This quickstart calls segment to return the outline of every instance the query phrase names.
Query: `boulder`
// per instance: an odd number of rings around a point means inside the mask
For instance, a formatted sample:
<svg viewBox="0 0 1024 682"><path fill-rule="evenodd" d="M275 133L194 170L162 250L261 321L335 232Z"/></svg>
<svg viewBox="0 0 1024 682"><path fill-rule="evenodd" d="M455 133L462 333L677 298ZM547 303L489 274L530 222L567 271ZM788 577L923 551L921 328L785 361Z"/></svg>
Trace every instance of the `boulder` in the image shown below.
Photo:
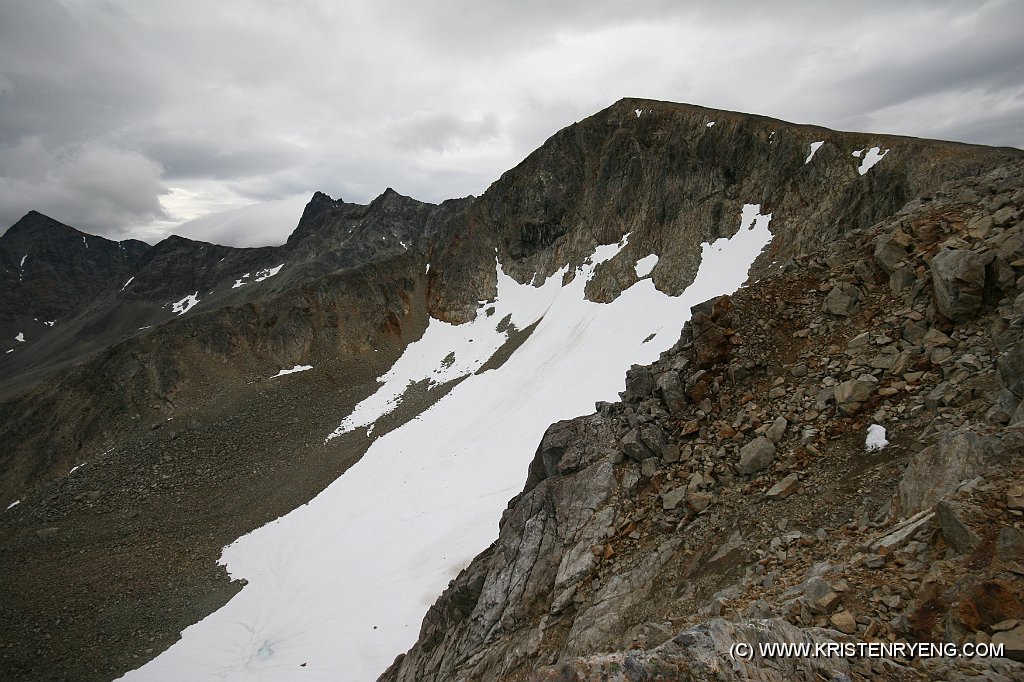
<svg viewBox="0 0 1024 682"><path fill-rule="evenodd" d="M683 385L678 372L670 370L661 375L657 381L657 387L663 403L671 415L676 416L680 415L684 412L687 402Z"/></svg>
<svg viewBox="0 0 1024 682"><path fill-rule="evenodd" d="M637 461L642 461L648 458L652 458L656 456L644 443L637 429L631 429L622 439L622 450L625 455L630 458Z"/></svg>
<svg viewBox="0 0 1024 682"><path fill-rule="evenodd" d="M1024 344L1017 344L1002 354L999 358L997 365L999 378L1004 387L1012 393L1019 399L1024 399Z"/></svg>
<svg viewBox="0 0 1024 682"><path fill-rule="evenodd" d="M936 309L945 317L955 322L960 322L973 318L981 308L985 279L985 262L982 256L972 251L964 249L944 249L933 258L931 264L932 268L934 296Z"/></svg>
<svg viewBox="0 0 1024 682"><path fill-rule="evenodd" d="M846 282L840 282L833 287L826 296L822 305L822 311L829 314L847 317L853 315L856 311L859 305L860 293L856 286Z"/></svg>
<svg viewBox="0 0 1024 682"><path fill-rule="evenodd" d="M738 472L744 475L749 475L757 472L769 466L774 459L776 451L775 445L765 437L761 436L750 442L741 449L739 462L737 466Z"/></svg>
<svg viewBox="0 0 1024 682"><path fill-rule="evenodd" d="M908 238L899 232L894 234L884 235L877 240L874 254L874 258L876 262L886 273L891 275L895 270L897 265L903 261L907 255L907 251L906 247L909 242Z"/></svg>
<svg viewBox="0 0 1024 682"><path fill-rule="evenodd" d="M946 541L960 554L969 554L980 544L980 539L963 520L960 506L946 501L940 501L936 506L936 519Z"/></svg>
<svg viewBox="0 0 1024 682"><path fill-rule="evenodd" d="M839 409L845 416L851 416L859 412L865 401L876 391L879 381L871 375L862 375L861 377L844 382L835 387L835 399Z"/></svg>
<svg viewBox="0 0 1024 682"><path fill-rule="evenodd" d="M929 509L955 491L965 482L979 476L993 455L993 446L989 439L981 437L971 431L957 431L946 435L935 444L926 448L913 457L900 480L893 501L893 510L900 516L908 516Z"/></svg>

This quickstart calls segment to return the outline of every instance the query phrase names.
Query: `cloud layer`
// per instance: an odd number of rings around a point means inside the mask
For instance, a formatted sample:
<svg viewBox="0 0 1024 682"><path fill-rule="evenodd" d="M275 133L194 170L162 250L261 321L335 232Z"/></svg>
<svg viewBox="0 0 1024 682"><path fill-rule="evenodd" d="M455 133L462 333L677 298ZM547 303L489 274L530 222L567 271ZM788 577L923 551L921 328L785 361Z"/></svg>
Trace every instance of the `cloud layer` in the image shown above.
<svg viewBox="0 0 1024 682"><path fill-rule="evenodd" d="M1024 4L1010 0L970 3L925 0L902 2L683 3L665 0L484 3L450 0L434 3L227 0L219 3L139 1L37 0L0 4L0 230L33 208L86 230L114 237L160 238L189 220L272 200L266 220L208 219L183 228L193 236L243 245L281 243L295 224L280 209L317 190L364 203L388 186L426 201L479 193L555 131L626 96L682 101L834 127L1024 147Z"/></svg>

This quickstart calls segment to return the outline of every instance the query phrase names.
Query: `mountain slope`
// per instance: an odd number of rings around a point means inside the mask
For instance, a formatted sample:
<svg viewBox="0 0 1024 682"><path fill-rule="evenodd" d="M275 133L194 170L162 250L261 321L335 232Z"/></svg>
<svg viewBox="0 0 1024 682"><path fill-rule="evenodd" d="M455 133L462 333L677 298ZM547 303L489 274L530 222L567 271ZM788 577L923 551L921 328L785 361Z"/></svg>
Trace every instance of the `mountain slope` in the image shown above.
<svg viewBox="0 0 1024 682"><path fill-rule="evenodd" d="M232 249L172 238L151 249L131 285L96 300L74 318L84 331L67 335L67 354L84 362L41 380L19 365L7 386L15 397L0 405L0 436L13 447L0 463L4 496L20 503L0 516L0 541L15 549L0 562L4 583L14 586L3 598L7 675L106 679L137 667L174 643L181 631L228 602L132 678L206 674L337 679L339 671L371 678L416 639L416 623L447 581L495 536L504 501L519 489L547 424L588 412L595 400L611 401L631 363L650 363L675 343L694 303L736 288L753 262L751 281L813 273L790 298L827 285L829 312L866 312L868 295L890 275L847 263L855 235L934 201L982 205L995 185L948 185L1021 159L1020 151L820 129L753 116L643 100L624 100L558 134L479 197L430 206L389 191L363 207L315 195L286 245L269 249ZM634 471L614 458L631 428L657 424L669 449L679 436L652 405L651 384L631 371L626 394L647 403L631 424L628 408L607 406L570 429L589 445L576 447L571 434L548 433L523 494L504 517L498 544L471 564L427 618L420 641L392 674L409 679L531 674L542 664L618 647L630 608L614 606L603 631L586 626L568 640L557 628L543 634L550 647L534 648L539 616L566 626L593 566L580 541L566 554L566 517L598 532L589 510L616 515ZM699 401L682 382L699 432L726 407L703 400L781 365L746 358L723 374L708 374ZM727 325L708 338L741 340L794 315L779 299L739 292L742 323L755 326L738 338ZM912 308L928 305L929 269L898 269L895 246L881 257ZM756 247L727 263L735 279L700 285L714 254L701 244L736 245L757 233ZM81 340L106 317L155 327L92 348ZM1010 290L1016 260L992 259L995 288L983 298L989 307ZM514 595L499 586L533 566L538 580ZM653 462L636 468L636 491L650 497ZM227 569L250 585L228 584L214 562L227 544ZM709 453L699 470L715 481L727 479ZM687 350L683 342L664 359L676 373ZM942 235L956 221L937 212L931 232ZM724 362L712 343L701 362ZM580 487L575 471L602 476ZM565 557L565 570L534 559ZM651 447L633 434L632 453ZM839 335L840 322L814 326ZM545 581L559 574L557 595Z"/></svg>

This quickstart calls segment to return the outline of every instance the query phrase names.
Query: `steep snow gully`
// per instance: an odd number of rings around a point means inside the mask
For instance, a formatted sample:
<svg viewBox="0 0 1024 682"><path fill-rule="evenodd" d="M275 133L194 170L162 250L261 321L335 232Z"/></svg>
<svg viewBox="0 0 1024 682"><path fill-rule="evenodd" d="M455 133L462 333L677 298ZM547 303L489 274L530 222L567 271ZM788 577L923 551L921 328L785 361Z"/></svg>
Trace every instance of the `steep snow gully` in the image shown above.
<svg viewBox="0 0 1024 682"><path fill-rule="evenodd" d="M615 400L627 369L634 363L650 363L677 340L692 305L741 287L755 258L770 241L769 215L760 215L759 205L746 205L737 235L704 245L697 279L680 297L659 293L650 279L641 279L609 304L585 300L584 287L597 264L616 255L627 241L600 247L566 286L560 271L539 287L518 284L498 268L499 287L496 301L482 302L476 320L457 327L432 319L421 340L414 342L381 381L379 391L357 406L332 435L358 428L372 429L375 420L393 408L408 384L426 378L437 383L462 376L468 377L433 406L403 426L376 439L361 460L309 503L226 546L221 559L232 577L248 583L226 606L183 632L181 640L150 663L125 675L122 680L305 680L372 680L416 640L422 615L457 572L492 541L507 501L519 492L537 444L550 423L592 411L595 400ZM505 317L520 329L538 323L533 333L500 368L473 375L505 340Z"/></svg>

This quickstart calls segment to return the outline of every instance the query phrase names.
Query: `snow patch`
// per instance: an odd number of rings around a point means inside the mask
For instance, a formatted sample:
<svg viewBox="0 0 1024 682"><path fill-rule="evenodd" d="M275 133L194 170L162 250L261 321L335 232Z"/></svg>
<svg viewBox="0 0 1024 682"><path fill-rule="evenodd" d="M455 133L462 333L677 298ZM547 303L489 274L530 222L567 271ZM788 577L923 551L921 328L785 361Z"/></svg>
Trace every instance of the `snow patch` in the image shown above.
<svg viewBox="0 0 1024 682"><path fill-rule="evenodd" d="M249 283L244 280L249 277L250 277L250 273L247 272L234 282L232 288L238 288Z"/></svg>
<svg viewBox="0 0 1024 682"><path fill-rule="evenodd" d="M199 302L198 291L193 294L186 296L180 300L171 304L172 308L172 312L179 315L183 315L187 312Z"/></svg>
<svg viewBox="0 0 1024 682"><path fill-rule="evenodd" d="M15 341L23 343L25 342L24 334L23 332L19 332L14 338Z"/></svg>
<svg viewBox="0 0 1024 682"><path fill-rule="evenodd" d="M5 510L9 510L18 505L22 502L21 501L20 499L16 500L7 506Z"/></svg>
<svg viewBox="0 0 1024 682"><path fill-rule="evenodd" d="M715 121L711 121L706 123L706 127L709 128L713 127L714 126L716 122Z"/></svg>
<svg viewBox="0 0 1024 682"><path fill-rule="evenodd" d="M808 155L805 160L805 165L811 161L814 156L816 152L824 143L824 141L818 141L810 144L810 150Z"/></svg>
<svg viewBox="0 0 1024 682"><path fill-rule="evenodd" d="M55 324L56 320L52 320L54 321L44 321L43 324L49 327L53 327Z"/></svg>
<svg viewBox="0 0 1024 682"><path fill-rule="evenodd" d="M284 263L271 268L263 269L257 272L254 279L255 282L260 282L279 273L283 267Z"/></svg>
<svg viewBox="0 0 1024 682"><path fill-rule="evenodd" d="M19 268L23 269L24 265L25 262L28 256L27 255L24 255L20 262Z"/></svg>
<svg viewBox="0 0 1024 682"><path fill-rule="evenodd" d="M76 465L69 471L69 475L74 473L85 465L86 464L79 464L81 465Z"/></svg>
<svg viewBox="0 0 1024 682"><path fill-rule="evenodd" d="M313 368L311 365L296 365L290 369L282 369L275 375L269 378L275 378L286 375L309 370Z"/></svg>
<svg viewBox="0 0 1024 682"><path fill-rule="evenodd" d="M863 176L887 154L889 150L883 150L876 146L866 150L866 152L863 157L862 162L858 169L858 173ZM854 151L854 156L860 157L860 153ZM863 153L865 150L859 150Z"/></svg>
<svg viewBox="0 0 1024 682"><path fill-rule="evenodd" d="M121 291L123 291L131 284L134 279L134 275L127 280L123 286L122 285Z"/></svg>
<svg viewBox="0 0 1024 682"><path fill-rule="evenodd" d="M638 118L642 115L643 111L642 109L635 109L635 113L637 118Z"/></svg>
<svg viewBox="0 0 1024 682"><path fill-rule="evenodd" d="M88 243L87 241L86 236L83 236L82 239L83 239L83 243L88 250L89 247Z"/></svg>
<svg viewBox="0 0 1024 682"><path fill-rule="evenodd" d="M248 582L223 608L184 631L177 644L123 680L185 679L195 681L296 679L300 669L303 680L372 680L416 640L424 612L464 565L493 541L507 500L521 491L527 467L547 426L556 421L592 412L595 400L615 400L630 365L651 363L676 342L693 305L736 289L746 280L749 266L771 239L767 217L754 204L743 212L743 225L736 235L702 246L701 263L694 283L678 298L657 291L650 279L640 280L609 304L587 301L584 286L598 263L617 254L626 241L599 247L566 286L557 272L538 288L516 282L495 263L499 287L491 317L482 309L472 321L455 327L431 318L421 339L413 343L382 378L378 392L358 405L338 429L369 429L414 379L441 381L458 376L467 377L429 409L402 426L378 437L360 460L310 502L226 546L220 560L231 576ZM520 329L536 321L535 330L501 366L479 374L471 374L506 338L495 326L505 316ZM454 351L448 368L442 363Z"/></svg>
<svg viewBox="0 0 1024 682"><path fill-rule="evenodd" d="M886 439L886 429L882 426L877 424L873 424L868 427L866 435L865 446L866 452L870 452L879 451L885 448L890 442Z"/></svg>
<svg viewBox="0 0 1024 682"><path fill-rule="evenodd" d="M658 261L659 257L655 254L651 254L638 260L635 265L635 269L637 277L642 278L647 277L652 272Z"/></svg>

